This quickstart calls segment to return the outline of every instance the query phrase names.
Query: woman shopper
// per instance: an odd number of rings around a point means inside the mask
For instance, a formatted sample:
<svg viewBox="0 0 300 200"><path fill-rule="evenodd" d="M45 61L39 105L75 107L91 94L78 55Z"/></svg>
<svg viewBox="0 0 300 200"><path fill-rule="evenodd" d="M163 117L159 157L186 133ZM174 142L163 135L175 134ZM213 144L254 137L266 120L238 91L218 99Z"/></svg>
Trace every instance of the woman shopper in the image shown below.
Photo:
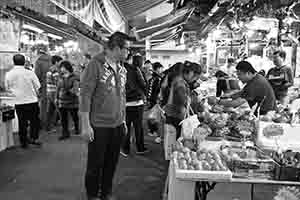
<svg viewBox="0 0 300 200"><path fill-rule="evenodd" d="M73 72L73 68L70 62L68 61L62 61L60 65L61 74L61 78L58 84L57 89L57 101L61 119L62 129L62 136L59 137L59 140L64 140L69 138L70 136L69 125L69 120L68 113L70 113L72 118L74 122L75 130L75 134L78 135L79 133L79 124L78 109L79 101L78 97L79 87L79 79Z"/></svg>
<svg viewBox="0 0 300 200"><path fill-rule="evenodd" d="M129 62L125 63L125 67L127 71L126 94L126 123L128 130L128 132L123 141L120 153L124 156L127 157L130 152L131 124L133 124L135 134L136 142L137 154L144 154L148 151L144 144L143 122L144 102L147 87L147 83L141 71L142 63L143 65L143 60L142 56L136 55L132 57L132 64L128 63ZM130 59L129 57L127 61Z"/></svg>

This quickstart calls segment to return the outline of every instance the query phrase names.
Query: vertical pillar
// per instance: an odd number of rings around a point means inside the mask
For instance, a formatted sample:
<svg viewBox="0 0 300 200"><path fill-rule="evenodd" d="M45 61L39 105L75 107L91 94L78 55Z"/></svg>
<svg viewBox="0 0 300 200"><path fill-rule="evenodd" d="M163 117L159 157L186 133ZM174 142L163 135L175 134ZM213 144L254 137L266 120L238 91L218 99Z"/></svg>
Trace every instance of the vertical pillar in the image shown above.
<svg viewBox="0 0 300 200"><path fill-rule="evenodd" d="M145 46L146 60L150 60L151 56L151 44L150 37L147 37L145 42ZM149 12L147 12L146 17L146 22L152 21L151 20L151 15L150 17L151 13Z"/></svg>

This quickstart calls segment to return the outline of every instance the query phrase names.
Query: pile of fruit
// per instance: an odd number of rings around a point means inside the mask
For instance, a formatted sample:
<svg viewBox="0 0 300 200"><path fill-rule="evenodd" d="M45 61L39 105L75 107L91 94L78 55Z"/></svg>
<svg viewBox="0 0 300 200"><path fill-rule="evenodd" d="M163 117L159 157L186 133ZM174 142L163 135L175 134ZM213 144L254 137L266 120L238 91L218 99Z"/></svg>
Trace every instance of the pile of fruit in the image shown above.
<svg viewBox="0 0 300 200"><path fill-rule="evenodd" d="M196 150L190 141L187 142L183 140L184 141L177 141L175 147L173 154L173 159L175 164L179 169L186 170L194 170L215 171L227 171L228 169L225 163L217 151L210 150L203 148ZM188 148L192 145L192 149Z"/></svg>
<svg viewBox="0 0 300 200"><path fill-rule="evenodd" d="M245 136L251 137L256 131L255 118L252 117L250 112L243 112L243 114L240 112L232 112L228 113L222 112L213 112L205 111L198 114L198 120L201 122L198 128L201 131L196 131L196 133L200 132L206 135L214 137L222 137L229 136L237 138L241 138Z"/></svg>

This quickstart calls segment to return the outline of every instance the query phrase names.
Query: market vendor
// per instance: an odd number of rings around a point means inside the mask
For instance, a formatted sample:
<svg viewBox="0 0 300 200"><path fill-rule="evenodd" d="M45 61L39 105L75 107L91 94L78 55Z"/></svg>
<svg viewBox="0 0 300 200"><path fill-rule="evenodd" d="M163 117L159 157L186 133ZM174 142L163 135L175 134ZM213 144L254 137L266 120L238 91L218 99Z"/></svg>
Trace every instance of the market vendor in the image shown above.
<svg viewBox="0 0 300 200"><path fill-rule="evenodd" d="M238 79L242 81L246 85L241 91L231 96L232 99L221 99L218 103L226 107L233 107L235 108L240 106L247 102L251 108L256 104L258 104L260 108L260 114L265 115L268 111L276 109L276 101L274 92L270 84L265 77L257 73L257 72L249 62L245 61L240 61L236 67ZM257 110L255 110L255 114L257 114Z"/></svg>
<svg viewBox="0 0 300 200"><path fill-rule="evenodd" d="M286 55L285 51L284 51L278 50L280 51L275 51L273 54L273 62L275 66L274 68L271 68L266 76L274 90L276 98L283 105L287 105L289 102L288 92L288 88L292 86L293 84L293 76L291 68L286 65L285 63Z"/></svg>

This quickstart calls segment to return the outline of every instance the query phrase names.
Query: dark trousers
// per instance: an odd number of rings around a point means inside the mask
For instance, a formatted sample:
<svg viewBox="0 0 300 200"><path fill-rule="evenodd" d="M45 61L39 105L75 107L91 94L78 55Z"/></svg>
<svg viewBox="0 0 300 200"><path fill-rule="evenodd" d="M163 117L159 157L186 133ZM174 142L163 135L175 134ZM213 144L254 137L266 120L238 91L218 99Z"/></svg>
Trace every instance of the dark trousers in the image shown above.
<svg viewBox="0 0 300 200"><path fill-rule="evenodd" d="M144 106L142 105L138 106L132 106L126 107L126 123L128 130L128 131L125 137L122 145L122 150L127 153L131 152L130 151L130 145L131 130L131 125L133 122L134 132L135 132L136 144L137 151L144 151L145 147L144 146L144 142L143 123L143 118Z"/></svg>
<svg viewBox="0 0 300 200"><path fill-rule="evenodd" d="M158 132L159 128L159 124L160 125L158 121L155 119L149 119L147 120L148 126L148 128L151 134L152 133L153 135L154 132Z"/></svg>
<svg viewBox="0 0 300 200"><path fill-rule="evenodd" d="M69 125L69 117L68 113L70 113L74 123L75 129L76 134L79 134L79 123L78 108L59 108L60 115L61 119L62 129L62 135L65 136L70 136Z"/></svg>
<svg viewBox="0 0 300 200"><path fill-rule="evenodd" d="M39 138L39 129L40 125L39 114L39 106L37 101L36 103L24 104L15 105L16 111L18 117L19 135L20 142L23 146L28 144L27 129L29 124L30 130L30 139L35 140Z"/></svg>
<svg viewBox="0 0 300 200"><path fill-rule="evenodd" d="M179 125L182 120L174 117L168 116L166 116L166 124L170 124L174 126L176 130L176 139L178 139L181 135L181 125Z"/></svg>
<svg viewBox="0 0 300 200"><path fill-rule="evenodd" d="M121 143L125 132L124 124L116 128L93 127L94 135L94 140L88 144L88 151L87 168L85 178L85 185L88 197L95 197L100 195L105 196L112 193L112 185L113 177L115 172L119 157Z"/></svg>

